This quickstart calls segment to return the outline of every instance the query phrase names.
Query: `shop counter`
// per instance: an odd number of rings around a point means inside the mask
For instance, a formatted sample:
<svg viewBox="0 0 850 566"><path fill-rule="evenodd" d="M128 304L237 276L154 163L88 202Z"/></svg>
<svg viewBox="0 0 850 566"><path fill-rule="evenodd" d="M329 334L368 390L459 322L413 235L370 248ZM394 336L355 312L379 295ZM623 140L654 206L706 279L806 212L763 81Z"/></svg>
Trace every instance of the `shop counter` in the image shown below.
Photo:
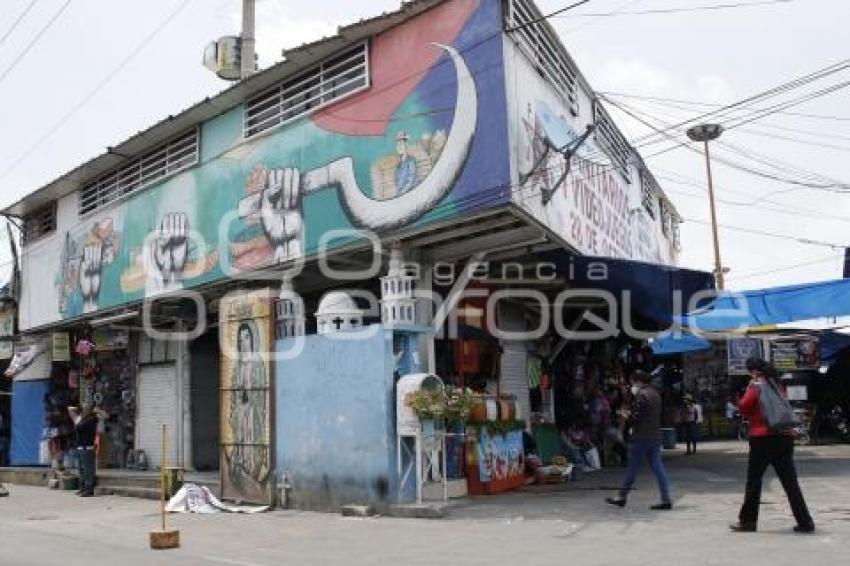
<svg viewBox="0 0 850 566"><path fill-rule="evenodd" d="M477 428L468 448L468 469L467 474L468 492L473 495L485 495L498 493L515 489L525 484L525 463L521 430L510 431L503 434L489 433L486 425Z"/></svg>

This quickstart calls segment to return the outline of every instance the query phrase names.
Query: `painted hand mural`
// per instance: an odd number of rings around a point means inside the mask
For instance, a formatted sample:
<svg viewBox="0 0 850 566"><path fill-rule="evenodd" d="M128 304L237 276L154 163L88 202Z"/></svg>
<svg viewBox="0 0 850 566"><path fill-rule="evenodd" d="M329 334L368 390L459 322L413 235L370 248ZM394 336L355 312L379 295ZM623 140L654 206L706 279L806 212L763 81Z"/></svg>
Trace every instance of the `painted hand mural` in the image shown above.
<svg viewBox="0 0 850 566"><path fill-rule="evenodd" d="M114 229L112 218L105 218L95 222L89 230L79 239L74 239L70 234L66 234L60 257L60 270L55 280L55 285L58 291L58 308L60 313L74 314L94 312L99 308L98 303L103 286L103 271L105 267L114 263L120 248L120 233Z"/></svg>
<svg viewBox="0 0 850 566"><path fill-rule="evenodd" d="M187 262L189 242L189 222L186 213L168 213L163 217L158 234L153 245L153 258L164 288L174 288L179 287L182 274Z"/></svg>
<svg viewBox="0 0 850 566"><path fill-rule="evenodd" d="M83 301L83 312L87 313L97 311L97 300L100 292L103 263L103 249L101 243L94 243L85 246L83 250L83 255L78 272L79 274L79 286Z"/></svg>
<svg viewBox="0 0 850 566"><path fill-rule="evenodd" d="M266 186L262 192L260 210L261 220L264 231L272 247L274 263L280 263L286 260L300 257L302 253L302 217L300 209L300 174L298 168L287 168L268 171Z"/></svg>
<svg viewBox="0 0 850 566"><path fill-rule="evenodd" d="M360 229L383 233L420 223L445 219L509 202L509 191L495 189L510 185L510 166L501 42L486 40L501 24L499 3L451 0L369 41L369 84L345 99L288 121L277 129L246 139L244 133L244 106L230 109L202 124L201 154L205 156L198 164L103 209L121 229L125 241L121 247L102 242L100 268L90 252L84 269L84 247L102 240L85 221L71 230L56 281L60 318L71 318L93 309L114 307L182 287L194 287L297 259L316 252L327 231ZM55 310L37 317L42 324L55 316Z"/></svg>

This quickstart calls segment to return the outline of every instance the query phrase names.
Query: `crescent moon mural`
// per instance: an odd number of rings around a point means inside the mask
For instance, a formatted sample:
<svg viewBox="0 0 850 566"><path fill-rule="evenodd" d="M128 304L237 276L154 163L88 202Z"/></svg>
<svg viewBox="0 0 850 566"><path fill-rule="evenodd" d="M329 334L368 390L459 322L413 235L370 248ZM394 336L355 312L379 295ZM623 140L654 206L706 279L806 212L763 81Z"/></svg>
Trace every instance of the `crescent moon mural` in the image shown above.
<svg viewBox="0 0 850 566"><path fill-rule="evenodd" d="M450 190L462 169L472 144L477 122L477 96L475 84L467 66L459 52L451 46L436 45L450 54L456 70L457 94L453 124L440 157L427 177L415 187L399 196L383 201L368 197L358 186L354 176L354 165L350 157L346 157L335 161L324 167L309 172L305 177L304 190L305 194L330 185L338 185L340 201L354 225L378 231L403 226L418 219L442 200Z"/></svg>
<svg viewBox="0 0 850 566"><path fill-rule="evenodd" d="M245 243L231 244L232 264L239 269L248 269L267 262L265 258L270 255L273 264L303 256L304 223L301 208L304 196L325 189L337 189L340 205L351 223L357 228L381 231L405 226L419 219L446 197L459 177L471 149L477 125L478 98L474 78L459 51L451 46L432 43L448 53L455 68L457 91L452 124L439 155L425 177L399 194L384 200L368 196L357 184L354 160L349 156L338 158L320 167L304 172L295 167L268 169L259 164L251 173L249 183L255 189L239 203L239 217L262 225L264 237Z"/></svg>

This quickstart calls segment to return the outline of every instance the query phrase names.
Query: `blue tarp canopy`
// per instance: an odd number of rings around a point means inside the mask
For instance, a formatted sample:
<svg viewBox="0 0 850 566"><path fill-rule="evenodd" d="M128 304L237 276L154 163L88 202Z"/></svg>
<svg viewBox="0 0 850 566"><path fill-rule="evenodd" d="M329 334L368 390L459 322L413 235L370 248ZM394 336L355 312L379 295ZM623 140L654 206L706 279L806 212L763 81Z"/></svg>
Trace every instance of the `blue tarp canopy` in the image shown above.
<svg viewBox="0 0 850 566"><path fill-rule="evenodd" d="M748 291L734 292L730 291L722 292L706 307L682 317L677 317L678 322L683 326L704 332L717 332L738 330L827 317L850 315L850 278L832 281Z"/></svg>
<svg viewBox="0 0 850 566"><path fill-rule="evenodd" d="M688 333L677 332L673 333L668 332L660 335L649 342L654 356L664 356L689 353L708 350L713 345L705 338Z"/></svg>
<svg viewBox="0 0 850 566"><path fill-rule="evenodd" d="M563 250L543 254L544 258L557 265L559 274L565 275L569 286L578 289L596 289L609 291L621 301L624 291L630 291L631 307L642 316L666 327L675 321L674 314L684 312L693 294L714 289L714 279L711 273L635 261L587 256L575 256ZM682 301L678 306L676 296L681 293Z"/></svg>
<svg viewBox="0 0 850 566"><path fill-rule="evenodd" d="M850 348L850 335L831 331L825 331L820 333L819 341L820 345L820 357L822 363L831 363L843 349Z"/></svg>

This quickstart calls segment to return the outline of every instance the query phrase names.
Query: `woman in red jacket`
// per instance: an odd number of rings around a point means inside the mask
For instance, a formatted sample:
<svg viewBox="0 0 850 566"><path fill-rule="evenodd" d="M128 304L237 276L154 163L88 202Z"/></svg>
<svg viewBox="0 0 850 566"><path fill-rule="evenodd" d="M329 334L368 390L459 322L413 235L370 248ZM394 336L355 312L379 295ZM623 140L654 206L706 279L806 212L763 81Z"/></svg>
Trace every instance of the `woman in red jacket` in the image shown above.
<svg viewBox="0 0 850 566"><path fill-rule="evenodd" d="M747 361L747 366L751 379L749 386L739 402L739 408L742 415L749 420L750 448L748 464L745 499L739 515L739 522L730 526L733 530L739 532L756 532L762 487L762 478L768 466L772 465L785 491L797 523L794 528L795 532L808 533L814 532L815 526L800 488L793 458L794 446L793 433L789 430L778 431L770 428L763 417L759 401L760 386L768 381L776 385L777 372L771 365L758 358L752 358Z"/></svg>

